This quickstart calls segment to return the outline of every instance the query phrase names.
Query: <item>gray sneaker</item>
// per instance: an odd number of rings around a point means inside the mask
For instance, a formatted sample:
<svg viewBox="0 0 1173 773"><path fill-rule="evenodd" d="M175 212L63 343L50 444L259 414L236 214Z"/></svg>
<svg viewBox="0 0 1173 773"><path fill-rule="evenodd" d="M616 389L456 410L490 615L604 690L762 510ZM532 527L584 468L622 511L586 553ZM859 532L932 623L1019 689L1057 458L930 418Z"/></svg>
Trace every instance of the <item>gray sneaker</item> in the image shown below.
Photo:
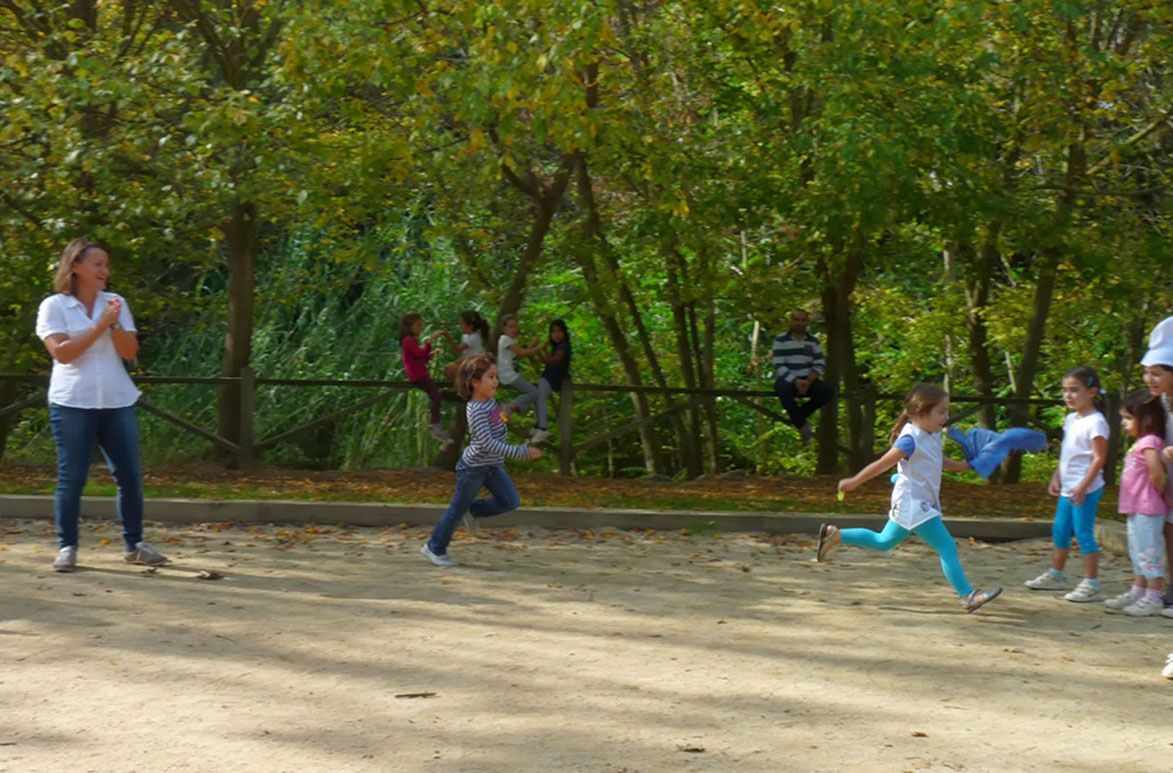
<svg viewBox="0 0 1173 773"><path fill-rule="evenodd" d="M982 590L976 589L966 596L961 599L961 604L964 610L968 613L972 613L990 601L996 598L1002 593L1002 589L999 587L986 590Z"/></svg>
<svg viewBox="0 0 1173 773"><path fill-rule="evenodd" d="M141 541L136 544L135 549L124 553L124 560L129 563L133 564L153 566L158 566L170 562L167 558L156 551L144 542Z"/></svg>
<svg viewBox="0 0 1173 773"><path fill-rule="evenodd" d="M78 548L75 546L61 548L58 553L52 564L53 571L62 572L72 572L76 570L77 566L77 554Z"/></svg>

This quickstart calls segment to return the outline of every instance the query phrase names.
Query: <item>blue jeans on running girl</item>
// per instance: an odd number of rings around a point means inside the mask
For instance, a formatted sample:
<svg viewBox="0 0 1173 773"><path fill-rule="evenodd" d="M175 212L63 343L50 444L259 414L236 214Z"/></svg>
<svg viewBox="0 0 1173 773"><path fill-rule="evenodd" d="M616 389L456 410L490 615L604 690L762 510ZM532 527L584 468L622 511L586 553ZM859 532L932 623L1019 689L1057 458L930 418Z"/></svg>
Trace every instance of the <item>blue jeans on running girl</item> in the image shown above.
<svg viewBox="0 0 1173 773"><path fill-rule="evenodd" d="M1062 496L1058 499L1053 527L1053 541L1056 548L1063 550L1070 550L1073 533L1083 555L1100 552L1094 536L1095 519L1097 508L1104 491L1102 487L1096 491L1086 494L1081 505L1074 505L1067 496Z"/></svg>
<svg viewBox="0 0 1173 773"><path fill-rule="evenodd" d="M516 509L520 504L519 496L503 465L467 467L460 463L457 468L457 480L453 499L449 507L435 527L427 545L434 555L440 556L445 555L454 530L466 513L479 518L494 516ZM482 488L488 489L492 496L476 498Z"/></svg>
<svg viewBox="0 0 1173 773"><path fill-rule="evenodd" d="M910 533L914 533L938 553L945 577L960 597L965 597L975 589L969 582L960 563L955 542L941 518L935 517L910 531L890 519L881 533L861 528L840 529L840 536L843 544L884 551L891 550L905 540Z"/></svg>
<svg viewBox="0 0 1173 773"><path fill-rule="evenodd" d="M74 408L50 403L50 425L57 449L58 465L58 479L55 501L55 520L60 548L78 546L81 497L86 483L92 454L95 443L101 450L117 485L117 509L127 550L131 552L142 538L143 504L142 478L138 424L134 406L111 409L92 409Z"/></svg>

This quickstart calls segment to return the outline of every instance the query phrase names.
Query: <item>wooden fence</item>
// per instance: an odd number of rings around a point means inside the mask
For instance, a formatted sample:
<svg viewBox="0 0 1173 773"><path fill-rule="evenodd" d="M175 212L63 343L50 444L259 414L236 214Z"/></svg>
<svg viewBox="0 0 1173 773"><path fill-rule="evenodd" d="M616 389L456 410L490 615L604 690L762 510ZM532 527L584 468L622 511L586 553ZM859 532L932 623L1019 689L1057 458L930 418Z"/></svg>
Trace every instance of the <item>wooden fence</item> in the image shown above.
<svg viewBox="0 0 1173 773"><path fill-rule="evenodd" d="M152 403L145 393L137 406L234 455L242 468L255 464L261 453L297 435L335 421L412 388L409 382L380 380L301 379L260 378L246 367L240 377L181 377L135 376L136 384L147 387L154 384L240 385L241 396L238 439L232 440ZM775 407L777 398L772 391L747 389L716 389L575 383L568 378L563 381L557 416L559 473L571 476L578 453L639 430L645 425L661 421L673 414L697 408L710 399L726 398L784 424L788 418ZM307 422L292 426L263 438L255 436L256 389L263 386L314 387L338 387L376 389L378 393ZM684 401L666 411L611 427L575 442L571 407L575 394L638 393L650 395L683 397ZM1057 439L1058 428L1038 419L1039 409L1062 404L1059 400L998 398L952 395L951 404L962 408L951 416L950 423L962 421L989 405L1004 406L1017 414L1018 423L1036 426ZM1112 432L1105 478L1114 483L1121 436L1118 417L1119 395L1108 392L1106 413ZM879 404L895 402L898 407L905 396L868 391L861 394L865 428L875 428ZM0 419L45 403L47 394L42 390L0 409ZM19 374L0 374L0 379L45 387L48 377ZM446 400L459 402L459 398L450 390L442 392ZM840 445L838 451L850 455L852 450Z"/></svg>

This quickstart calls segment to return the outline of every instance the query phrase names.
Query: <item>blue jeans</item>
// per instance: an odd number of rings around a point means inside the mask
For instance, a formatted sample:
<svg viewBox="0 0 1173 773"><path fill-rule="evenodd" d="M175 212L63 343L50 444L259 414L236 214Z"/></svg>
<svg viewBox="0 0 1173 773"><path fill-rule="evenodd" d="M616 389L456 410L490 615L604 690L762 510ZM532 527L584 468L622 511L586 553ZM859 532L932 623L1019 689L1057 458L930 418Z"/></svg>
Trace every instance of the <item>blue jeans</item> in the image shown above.
<svg viewBox="0 0 1173 773"><path fill-rule="evenodd" d="M456 471L457 479L454 496L449 507L435 527L427 545L434 555L445 555L453 533L466 512L478 518L494 516L516 509L520 504L519 494L502 464L488 466L466 467L459 465ZM489 489L490 497L475 498L482 488Z"/></svg>
<svg viewBox="0 0 1173 773"><path fill-rule="evenodd" d="M867 529L851 528L840 530L840 535L843 543L883 551L891 550L903 541L910 533L914 533L938 553L945 577L960 597L965 597L974 590L968 580L960 563L955 542L941 518L935 517L910 531L902 527L894 521L889 520L883 531L879 533Z"/></svg>
<svg viewBox="0 0 1173 773"><path fill-rule="evenodd" d="M797 392L797 388L793 381L788 381L783 377L779 377L775 380L773 389L787 413L793 426L797 428L802 426L808 421L809 417L827 403L834 395L834 389L821 379L817 379L809 386L805 395L800 397ZM800 407L798 399L803 399L804 403Z"/></svg>
<svg viewBox="0 0 1173 773"><path fill-rule="evenodd" d="M1053 531L1054 547L1065 550L1070 549L1073 532L1082 554L1098 553L1099 549L1094 536L1095 516L1105 488L1101 487L1097 491L1086 494L1082 504L1076 506L1066 497L1060 497L1057 503Z"/></svg>
<svg viewBox="0 0 1173 773"><path fill-rule="evenodd" d="M91 456L95 443L101 449L117 485L117 509L127 550L133 550L142 539L143 497L138 425L135 408L131 406L114 409L82 409L50 404L50 423L57 450L58 474L55 503L55 520L60 547L77 547L81 497L86 483Z"/></svg>

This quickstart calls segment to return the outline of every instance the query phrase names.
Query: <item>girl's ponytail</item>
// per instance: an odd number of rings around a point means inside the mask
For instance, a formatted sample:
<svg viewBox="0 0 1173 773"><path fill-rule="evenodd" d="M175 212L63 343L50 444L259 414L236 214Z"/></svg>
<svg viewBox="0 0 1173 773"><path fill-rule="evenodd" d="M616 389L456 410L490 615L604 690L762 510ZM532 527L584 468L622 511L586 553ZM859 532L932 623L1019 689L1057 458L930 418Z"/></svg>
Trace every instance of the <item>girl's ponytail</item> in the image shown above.
<svg viewBox="0 0 1173 773"><path fill-rule="evenodd" d="M489 337L489 327L487 322L479 312L475 310L467 310L460 313L460 317L462 321L472 327L474 331L480 334L483 342L487 342Z"/></svg>
<svg viewBox="0 0 1173 773"><path fill-rule="evenodd" d="M895 443L905 425L909 422L910 417L906 410L900 414L900 415L890 434L889 443L891 445Z"/></svg>

